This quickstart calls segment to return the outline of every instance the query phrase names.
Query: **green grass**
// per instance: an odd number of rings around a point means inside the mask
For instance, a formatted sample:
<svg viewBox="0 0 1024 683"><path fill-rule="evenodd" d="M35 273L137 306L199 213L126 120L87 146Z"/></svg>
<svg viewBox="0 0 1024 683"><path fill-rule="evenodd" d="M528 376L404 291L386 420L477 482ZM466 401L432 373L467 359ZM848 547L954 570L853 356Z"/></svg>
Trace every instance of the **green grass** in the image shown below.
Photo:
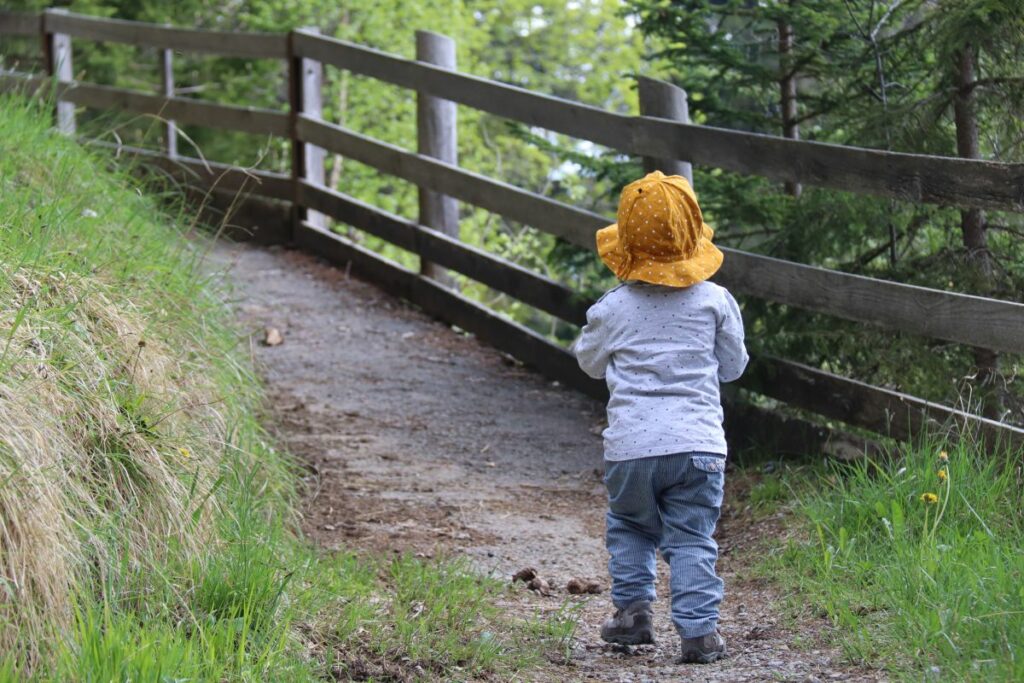
<svg viewBox="0 0 1024 683"><path fill-rule="evenodd" d="M260 426L263 395L247 354L247 337L232 325L220 278L202 263L210 242L192 229L186 210L170 212L125 171L111 170L110 160L50 131L44 106L0 97L0 512L5 530L0 542L0 681L178 681L459 680L477 677L507 678L565 647L562 622L520 622L504 616L496 606L508 588L459 562L324 555L298 537L295 522L296 480L294 464L276 448Z"/></svg>
<svg viewBox="0 0 1024 683"><path fill-rule="evenodd" d="M749 495L749 504L756 510L767 514L774 512L778 506L788 500L790 495L785 483L780 476L773 474L766 474L751 488Z"/></svg>
<svg viewBox="0 0 1024 683"><path fill-rule="evenodd" d="M815 485L798 487L797 518L807 523L803 541L791 541L767 560L764 569L793 589L798 604L812 603L836 623L838 640L852 660L888 667L899 679L916 680L939 671L943 680L1024 681L1024 494L1021 481L1022 453L988 456L967 443L951 447L929 444L910 449L887 464L870 461L832 467Z"/></svg>

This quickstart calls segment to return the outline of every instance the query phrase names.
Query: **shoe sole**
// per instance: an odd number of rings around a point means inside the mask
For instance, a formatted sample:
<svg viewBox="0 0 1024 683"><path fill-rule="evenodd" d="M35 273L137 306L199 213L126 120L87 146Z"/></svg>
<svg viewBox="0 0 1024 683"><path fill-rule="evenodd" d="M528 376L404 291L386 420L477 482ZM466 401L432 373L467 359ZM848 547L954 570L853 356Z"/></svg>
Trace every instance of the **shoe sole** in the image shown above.
<svg viewBox="0 0 1024 683"><path fill-rule="evenodd" d="M690 653L683 655L677 663L684 664L708 664L713 663L727 656L726 651L703 654Z"/></svg>
<svg viewBox="0 0 1024 683"><path fill-rule="evenodd" d="M643 634L625 634L614 636L601 636L604 641L611 644L632 646L649 644L653 645L655 642L653 634L645 633Z"/></svg>

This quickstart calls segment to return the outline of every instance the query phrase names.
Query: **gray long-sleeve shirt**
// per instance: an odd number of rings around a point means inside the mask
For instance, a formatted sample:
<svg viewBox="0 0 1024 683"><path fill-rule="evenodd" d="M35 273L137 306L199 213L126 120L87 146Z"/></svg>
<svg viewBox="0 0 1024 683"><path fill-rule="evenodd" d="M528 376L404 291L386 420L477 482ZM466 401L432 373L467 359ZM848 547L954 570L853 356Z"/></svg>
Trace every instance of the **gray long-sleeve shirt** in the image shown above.
<svg viewBox="0 0 1024 683"><path fill-rule="evenodd" d="M748 363L742 318L736 301L725 288L706 281L684 289L632 282L614 287L587 311L587 322L574 346L579 365L589 376L606 379L610 393L607 428L603 433L606 459L614 461L696 451L726 455L727 451L722 425L723 415L720 399L720 383L738 379Z"/></svg>

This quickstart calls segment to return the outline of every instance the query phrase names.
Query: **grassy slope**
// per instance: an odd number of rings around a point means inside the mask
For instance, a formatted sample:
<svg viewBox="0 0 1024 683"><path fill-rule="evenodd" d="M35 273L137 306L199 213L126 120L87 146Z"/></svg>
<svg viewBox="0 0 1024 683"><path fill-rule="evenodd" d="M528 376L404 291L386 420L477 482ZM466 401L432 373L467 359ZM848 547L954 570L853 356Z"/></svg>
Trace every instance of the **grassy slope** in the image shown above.
<svg viewBox="0 0 1024 683"><path fill-rule="evenodd" d="M344 555L322 558L292 533L293 473L286 457L276 451L257 423L261 393L239 334L219 300L217 279L201 275L202 240L182 236L183 222L170 219L127 178L107 171L106 162L46 129L47 112L17 99L0 98L0 517L3 521L0 538L0 680L269 680L457 678L510 672L537 659L538 641L554 647L572 629L572 623L503 624L493 601L505 588L454 563L425 565L413 559L373 560Z"/></svg>
<svg viewBox="0 0 1024 683"><path fill-rule="evenodd" d="M899 679L1024 681L1024 494L1021 482L1024 453L991 458L967 443L949 447L933 443L912 448L887 464L868 462L834 467L807 485L796 485L796 520L804 526L803 540L791 540L768 559L762 568L793 590L795 611L813 604L837 624L836 637L852 659L886 667Z"/></svg>

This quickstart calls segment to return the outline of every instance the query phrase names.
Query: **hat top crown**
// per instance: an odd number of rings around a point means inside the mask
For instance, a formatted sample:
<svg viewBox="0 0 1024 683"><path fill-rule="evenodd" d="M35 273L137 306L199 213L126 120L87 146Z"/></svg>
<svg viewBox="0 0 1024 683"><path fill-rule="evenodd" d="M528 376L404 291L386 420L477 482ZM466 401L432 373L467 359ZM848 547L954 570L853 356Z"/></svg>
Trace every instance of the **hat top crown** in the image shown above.
<svg viewBox="0 0 1024 683"><path fill-rule="evenodd" d="M702 234L703 224L702 215L689 182L683 176L666 176L658 170L624 187L620 200L617 218L622 246L627 253L635 253L656 258L670 259L693 257Z"/></svg>

